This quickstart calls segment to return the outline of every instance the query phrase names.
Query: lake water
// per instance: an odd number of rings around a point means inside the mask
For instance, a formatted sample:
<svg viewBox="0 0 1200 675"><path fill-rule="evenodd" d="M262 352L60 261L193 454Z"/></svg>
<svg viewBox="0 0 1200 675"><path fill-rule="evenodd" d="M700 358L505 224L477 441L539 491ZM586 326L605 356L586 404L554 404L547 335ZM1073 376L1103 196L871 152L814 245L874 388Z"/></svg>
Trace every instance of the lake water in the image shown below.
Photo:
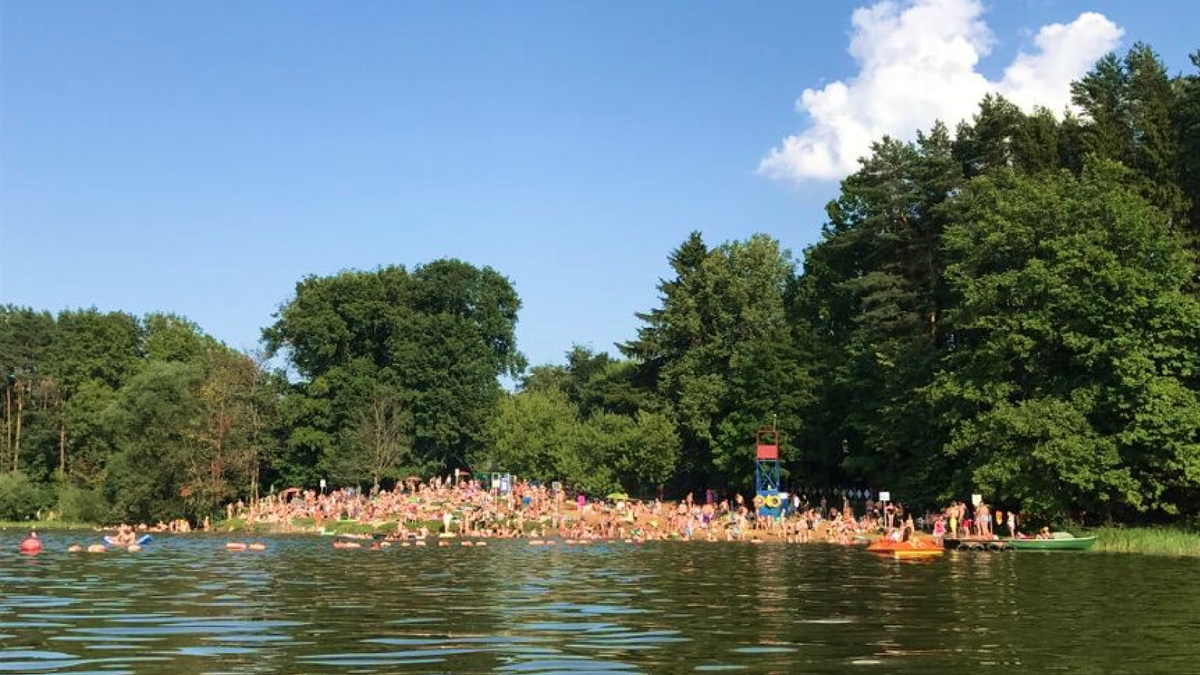
<svg viewBox="0 0 1200 675"><path fill-rule="evenodd" d="M1200 673L1200 560L1100 554L953 553L933 562L900 562L855 549L819 545L671 543L538 547L516 542L493 542L486 548L393 548L381 551L332 549L329 538L273 537L266 552L229 553L217 536L161 537L142 553L66 554L65 545L83 535L46 534L49 551L33 558L18 555L19 534L0 532L0 673L124 673L181 675L207 673L495 673L515 675L739 672L744 673Z"/></svg>

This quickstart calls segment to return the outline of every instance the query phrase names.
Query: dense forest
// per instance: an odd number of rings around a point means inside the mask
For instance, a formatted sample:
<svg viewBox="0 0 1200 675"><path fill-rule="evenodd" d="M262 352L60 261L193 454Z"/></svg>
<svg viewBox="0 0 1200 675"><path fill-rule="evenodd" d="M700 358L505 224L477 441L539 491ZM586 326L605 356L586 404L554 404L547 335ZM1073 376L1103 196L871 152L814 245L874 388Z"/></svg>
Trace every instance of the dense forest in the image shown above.
<svg viewBox="0 0 1200 675"><path fill-rule="evenodd" d="M788 485L884 489L912 504L930 505L980 492L1002 507L1048 517L1184 521L1200 509L1200 51L1191 59L1199 71L1172 77L1148 45L1137 44L1123 57L1109 55L1071 89L1077 112L1025 111L999 96L983 99L974 118L952 130L939 123L910 143L883 138L830 204L821 239L796 259L768 235L712 245L695 232L668 255L672 271L659 285L660 303L638 315L642 327L612 355L576 346L561 363L528 367L513 337L521 302L510 282L498 271L452 260L303 279L263 333L262 353L238 354L176 315L69 310L56 315L11 305L0 308L0 366L4 372L4 435L0 448L0 519L52 514L74 520L149 520L216 515L224 503L295 485L386 485L411 474L502 470L539 480L559 480L595 496L619 489L642 495L750 487L754 432L765 424L779 427Z"/></svg>

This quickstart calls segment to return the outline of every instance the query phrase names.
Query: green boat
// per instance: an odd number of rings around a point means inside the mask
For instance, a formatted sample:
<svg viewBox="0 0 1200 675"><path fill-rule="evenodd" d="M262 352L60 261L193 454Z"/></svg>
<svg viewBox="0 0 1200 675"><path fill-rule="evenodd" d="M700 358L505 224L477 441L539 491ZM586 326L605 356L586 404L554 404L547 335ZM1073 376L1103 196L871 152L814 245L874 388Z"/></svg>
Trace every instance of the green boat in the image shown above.
<svg viewBox="0 0 1200 675"><path fill-rule="evenodd" d="M1064 551L1088 551L1094 544L1097 537L1075 537L1069 533L1060 533L1052 534L1051 539L1010 539L1006 540L1010 547L1017 550Z"/></svg>

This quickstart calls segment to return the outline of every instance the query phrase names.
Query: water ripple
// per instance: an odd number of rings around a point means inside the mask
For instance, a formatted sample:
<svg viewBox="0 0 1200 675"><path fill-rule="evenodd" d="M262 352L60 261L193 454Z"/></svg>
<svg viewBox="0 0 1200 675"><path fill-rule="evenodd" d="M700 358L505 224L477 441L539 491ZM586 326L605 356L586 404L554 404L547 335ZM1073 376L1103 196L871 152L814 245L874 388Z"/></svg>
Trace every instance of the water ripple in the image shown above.
<svg viewBox="0 0 1200 675"><path fill-rule="evenodd" d="M59 552L79 536L46 535L47 552L32 560L16 554L17 535L0 533L0 673L209 674L376 673L611 674L690 672L833 673L881 672L912 675L934 672L1189 672L1198 655L1192 638L1200 623L1192 592L1200 562L1112 556L953 555L926 565L897 565L849 547L671 544L530 547L520 542L495 542L487 548L436 548L346 552L332 549L327 539L277 536L263 555L235 555L224 550L225 539L216 536L162 537L141 554L71 555Z"/></svg>

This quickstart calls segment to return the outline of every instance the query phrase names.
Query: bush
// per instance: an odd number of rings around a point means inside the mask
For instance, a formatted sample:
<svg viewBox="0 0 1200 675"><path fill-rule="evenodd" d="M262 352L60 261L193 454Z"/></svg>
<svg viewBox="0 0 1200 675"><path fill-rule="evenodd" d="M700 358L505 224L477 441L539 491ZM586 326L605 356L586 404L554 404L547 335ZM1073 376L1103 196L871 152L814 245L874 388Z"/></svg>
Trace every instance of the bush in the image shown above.
<svg viewBox="0 0 1200 675"><path fill-rule="evenodd" d="M42 496L37 488L23 472L7 472L0 475L0 520L20 521L33 518L41 507Z"/></svg>
<svg viewBox="0 0 1200 675"><path fill-rule="evenodd" d="M100 492L96 490L82 488L65 482L58 489L57 507L61 519L66 521L84 523L102 523L110 520L111 512L111 507Z"/></svg>

